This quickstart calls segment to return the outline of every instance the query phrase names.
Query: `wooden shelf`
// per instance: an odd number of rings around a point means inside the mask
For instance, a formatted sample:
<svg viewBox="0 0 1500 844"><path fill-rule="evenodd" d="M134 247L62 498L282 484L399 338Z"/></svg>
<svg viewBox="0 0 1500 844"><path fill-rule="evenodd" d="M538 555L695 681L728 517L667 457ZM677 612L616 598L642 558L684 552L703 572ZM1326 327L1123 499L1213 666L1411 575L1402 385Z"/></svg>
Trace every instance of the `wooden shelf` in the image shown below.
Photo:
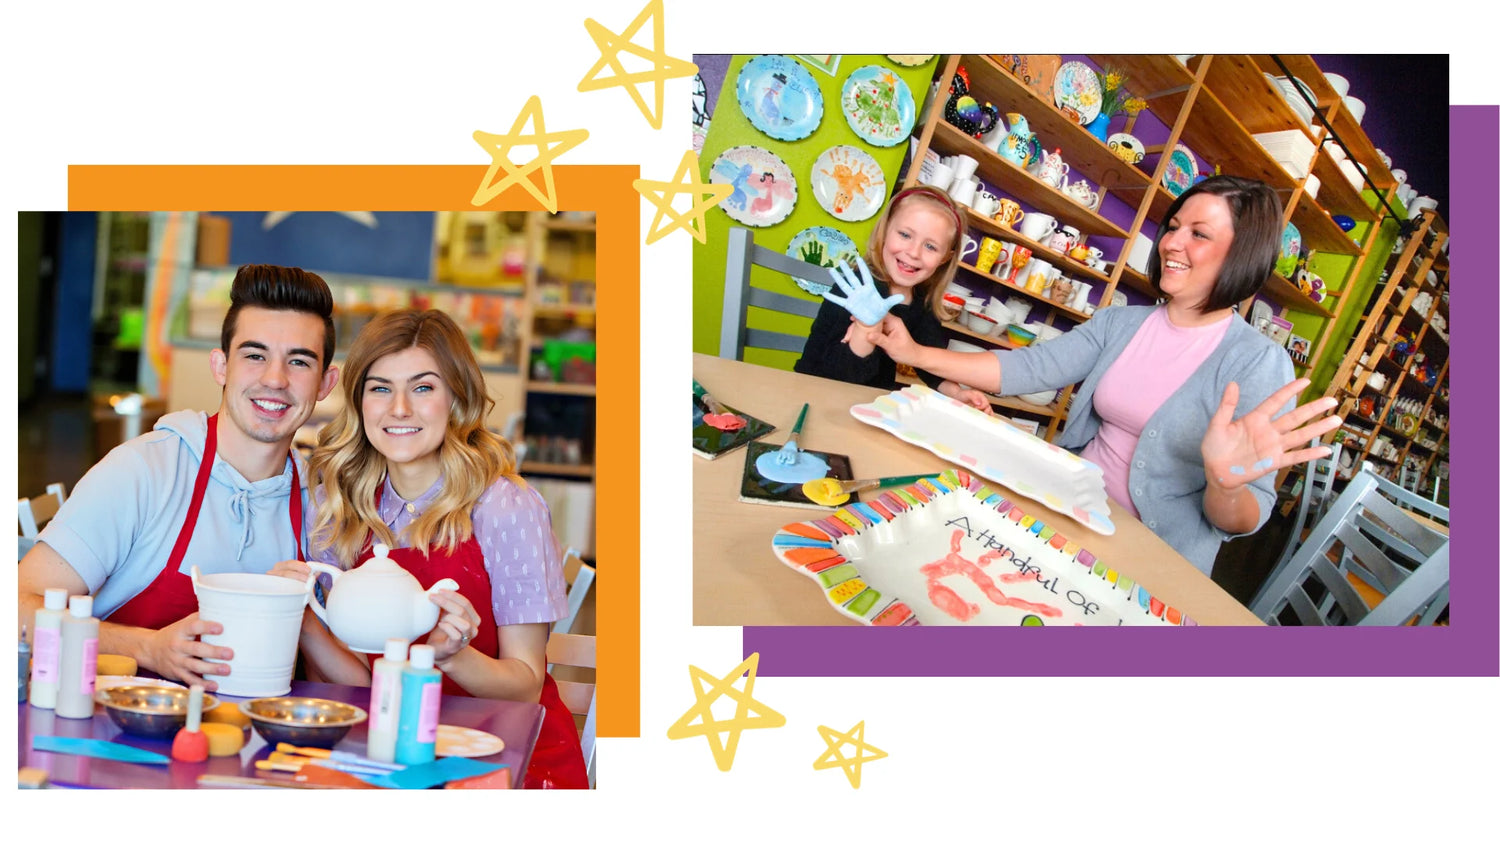
<svg viewBox="0 0 1500 844"><path fill-rule="evenodd" d="M555 382L528 380L526 386L526 392L563 395L586 396L595 396L597 389L596 384L579 384L563 382Z"/></svg>
<svg viewBox="0 0 1500 844"><path fill-rule="evenodd" d="M1344 108L1341 100L1311 56L1305 55L1278 55L1281 60L1295 77L1307 85L1317 101L1319 110L1328 115L1330 125L1357 160L1367 170L1372 188L1383 192L1396 186L1395 180L1388 166L1380 159L1375 147L1354 117ZM1260 71L1277 76L1284 75L1270 55L1258 55L1251 57Z"/></svg>
<svg viewBox="0 0 1500 844"><path fill-rule="evenodd" d="M554 463L547 463L527 460L522 462L520 469L521 474L541 474L573 477L592 478L594 474L593 465L581 465Z"/></svg>

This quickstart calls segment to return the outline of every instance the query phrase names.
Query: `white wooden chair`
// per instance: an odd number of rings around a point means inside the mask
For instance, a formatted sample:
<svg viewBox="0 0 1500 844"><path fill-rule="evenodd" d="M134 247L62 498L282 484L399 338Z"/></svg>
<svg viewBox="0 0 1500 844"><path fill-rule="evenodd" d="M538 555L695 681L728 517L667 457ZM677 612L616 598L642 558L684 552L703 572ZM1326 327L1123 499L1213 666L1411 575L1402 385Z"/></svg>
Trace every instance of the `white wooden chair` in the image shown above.
<svg viewBox="0 0 1500 844"><path fill-rule="evenodd" d="M1290 560L1273 571L1249 609L1268 624L1397 626L1418 618L1429 624L1436 614L1429 610L1444 591L1449 579L1449 537L1421 525L1382 495L1375 475L1364 471L1356 474ZM1347 577L1351 570L1385 595L1372 609ZM1409 559L1389 542L1392 537L1419 554Z"/></svg>
<svg viewBox="0 0 1500 844"><path fill-rule="evenodd" d="M585 719L579 731L590 787L595 787L595 730L596 683L554 677L562 702L574 716L581 716ZM588 670L590 674L597 668L595 636L555 632L550 635L547 646L547 658L549 666L568 666Z"/></svg>
<svg viewBox="0 0 1500 844"><path fill-rule="evenodd" d="M595 580L596 570L582 559L580 552L570 546L565 553L564 562L564 576L568 586L567 596L568 614L553 623L552 633L570 633L575 622L580 608Z"/></svg>
<svg viewBox="0 0 1500 844"><path fill-rule="evenodd" d="M827 269L754 244L754 234L748 229L734 226L729 232L719 357L742 361L746 347L770 349L800 353L805 345L806 333L799 335L747 327L748 307L756 307L811 318L817 315L821 301L808 300L755 287L750 284L752 266L762 266L792 277L821 281L830 277Z"/></svg>
<svg viewBox="0 0 1500 844"><path fill-rule="evenodd" d="M53 483L48 485L44 494L30 498L18 498L18 519L21 538L36 540L42 527L54 517L66 499L65 486L61 483Z"/></svg>

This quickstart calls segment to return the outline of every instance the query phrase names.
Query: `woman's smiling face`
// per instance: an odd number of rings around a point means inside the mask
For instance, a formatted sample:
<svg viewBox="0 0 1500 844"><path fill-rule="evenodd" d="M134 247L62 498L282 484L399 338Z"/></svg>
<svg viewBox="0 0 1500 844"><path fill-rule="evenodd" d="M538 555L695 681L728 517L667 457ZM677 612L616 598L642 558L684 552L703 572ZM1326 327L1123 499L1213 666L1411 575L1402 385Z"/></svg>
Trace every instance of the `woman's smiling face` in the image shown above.
<svg viewBox="0 0 1500 844"><path fill-rule="evenodd" d="M951 252L955 234L951 216L932 202L912 199L902 203L888 218L881 260L894 291L908 296L911 288L930 278Z"/></svg>
<svg viewBox="0 0 1500 844"><path fill-rule="evenodd" d="M1216 284L1234 238L1234 222L1229 204L1222 196L1200 192L1188 198L1179 209L1176 215L1165 223L1157 242L1161 290L1182 305L1196 307L1207 299Z"/></svg>
<svg viewBox="0 0 1500 844"><path fill-rule="evenodd" d="M439 374L439 365L428 350L414 347L378 359L370 366L361 390L361 406L365 433L373 447L392 463L410 468L422 467L431 471L435 480L438 467L438 451L444 440L454 399L452 392Z"/></svg>

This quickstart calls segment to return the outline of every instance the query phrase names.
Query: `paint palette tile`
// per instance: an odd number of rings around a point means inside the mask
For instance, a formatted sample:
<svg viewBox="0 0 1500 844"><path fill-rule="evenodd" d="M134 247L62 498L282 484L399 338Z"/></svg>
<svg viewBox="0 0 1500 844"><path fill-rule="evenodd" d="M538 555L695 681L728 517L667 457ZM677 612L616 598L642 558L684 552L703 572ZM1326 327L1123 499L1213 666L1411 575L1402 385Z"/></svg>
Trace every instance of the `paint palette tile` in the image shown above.
<svg viewBox="0 0 1500 844"><path fill-rule="evenodd" d="M1102 535L1114 534L1100 466L923 385L913 385L851 408L851 414L860 421L882 429L911 444L917 445L1005 488L1070 517Z"/></svg>
<svg viewBox="0 0 1500 844"><path fill-rule="evenodd" d="M934 479L883 493L870 502L846 505L827 517L785 526L772 537L772 551L781 562L811 578L837 612L870 626L962 625L1025 626L1195 626L1196 622L1152 594L1146 587L1114 570L1078 543L1024 509L1033 506L995 495L977 475L950 469Z"/></svg>
<svg viewBox="0 0 1500 844"><path fill-rule="evenodd" d="M756 463L761 455L781 450L781 443L751 442L748 447L738 500L744 502L816 509L832 512L841 508L825 507L809 499L802 491L802 482L781 482L765 478L756 468ZM829 468L825 476L843 480L854 480L849 456L818 451L803 449L801 454L814 456L824 461ZM848 515L842 523L843 530L852 532L861 526L859 519Z"/></svg>

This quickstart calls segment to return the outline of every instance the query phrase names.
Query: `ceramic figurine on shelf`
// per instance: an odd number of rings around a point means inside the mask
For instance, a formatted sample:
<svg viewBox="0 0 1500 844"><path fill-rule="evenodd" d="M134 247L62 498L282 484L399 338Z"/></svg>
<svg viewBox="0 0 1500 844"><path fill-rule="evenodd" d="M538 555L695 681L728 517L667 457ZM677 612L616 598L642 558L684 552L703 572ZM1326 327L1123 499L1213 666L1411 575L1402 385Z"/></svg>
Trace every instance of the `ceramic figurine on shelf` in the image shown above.
<svg viewBox="0 0 1500 844"><path fill-rule="evenodd" d="M1041 144L1035 133L1031 131L1025 116L1013 112L1005 114L1009 130L998 151L1004 159L1023 168L1040 159L1042 155Z"/></svg>
<svg viewBox="0 0 1500 844"><path fill-rule="evenodd" d="M944 119L970 136L978 138L993 129L999 121L999 109L987 102L980 104L969 92L968 74L964 68L960 66L950 85L950 96L944 110Z"/></svg>

